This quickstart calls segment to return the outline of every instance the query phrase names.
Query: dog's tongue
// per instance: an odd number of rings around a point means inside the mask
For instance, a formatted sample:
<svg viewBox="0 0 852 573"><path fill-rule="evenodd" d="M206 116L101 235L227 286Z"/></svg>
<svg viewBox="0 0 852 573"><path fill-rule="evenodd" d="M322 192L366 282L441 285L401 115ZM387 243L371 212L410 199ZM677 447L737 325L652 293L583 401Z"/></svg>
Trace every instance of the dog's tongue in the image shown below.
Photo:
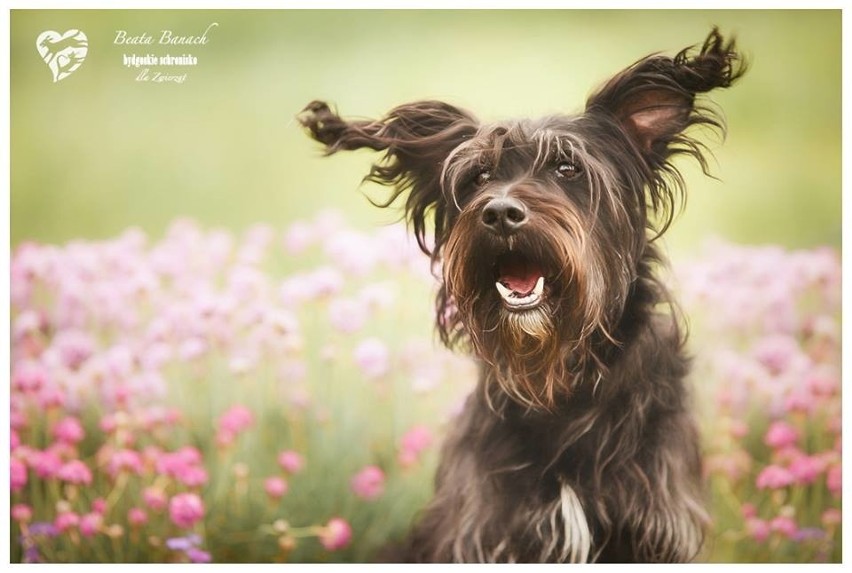
<svg viewBox="0 0 852 573"><path fill-rule="evenodd" d="M536 265L521 257L508 257L500 262L498 269L499 276L498 280L505 286L519 295L524 296L532 292L535 287L538 280L542 275L540 268Z"/></svg>

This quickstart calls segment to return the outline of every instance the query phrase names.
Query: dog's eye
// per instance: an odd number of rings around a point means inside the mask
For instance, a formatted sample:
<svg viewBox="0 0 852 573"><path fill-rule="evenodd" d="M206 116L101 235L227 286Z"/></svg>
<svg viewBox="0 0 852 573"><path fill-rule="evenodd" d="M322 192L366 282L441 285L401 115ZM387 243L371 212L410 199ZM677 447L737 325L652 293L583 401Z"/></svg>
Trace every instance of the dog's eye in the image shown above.
<svg viewBox="0 0 852 573"><path fill-rule="evenodd" d="M557 166L555 171L557 176L561 178L572 179L577 177L582 172L579 166L571 162L562 162Z"/></svg>
<svg viewBox="0 0 852 573"><path fill-rule="evenodd" d="M488 171L481 171L476 175L474 180L476 185L480 186L483 185L489 181L491 177L491 173Z"/></svg>

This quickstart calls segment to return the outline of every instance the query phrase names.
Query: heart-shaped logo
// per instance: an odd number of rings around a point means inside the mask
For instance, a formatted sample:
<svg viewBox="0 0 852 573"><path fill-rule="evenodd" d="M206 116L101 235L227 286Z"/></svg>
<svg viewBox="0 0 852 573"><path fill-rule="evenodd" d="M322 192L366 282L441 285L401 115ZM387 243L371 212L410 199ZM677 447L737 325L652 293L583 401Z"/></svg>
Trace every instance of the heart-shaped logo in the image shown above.
<svg viewBox="0 0 852 573"><path fill-rule="evenodd" d="M88 48L88 38L81 30L71 29L61 34L55 31L45 31L40 34L36 41L37 50L53 74L53 81L57 82L67 77L81 66L87 54Z"/></svg>

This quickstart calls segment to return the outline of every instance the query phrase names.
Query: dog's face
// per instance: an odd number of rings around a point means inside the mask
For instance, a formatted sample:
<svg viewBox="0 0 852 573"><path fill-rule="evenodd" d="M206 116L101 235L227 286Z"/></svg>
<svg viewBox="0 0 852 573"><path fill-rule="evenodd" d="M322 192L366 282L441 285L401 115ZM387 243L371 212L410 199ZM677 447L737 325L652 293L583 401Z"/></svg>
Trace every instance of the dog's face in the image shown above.
<svg viewBox="0 0 852 573"><path fill-rule="evenodd" d="M677 152L692 155L704 166L700 144L682 133L693 124L721 128L721 123L709 110L695 105L695 95L730 84L745 71L732 47L714 30L696 56L688 58L686 49L675 57L647 57L620 73L589 98L584 114L482 125L468 112L442 102L426 101L399 106L381 120L346 122L321 102L310 103L301 119L313 137L327 145L328 152L366 147L386 151L385 162L374 165L367 179L393 187L388 205L404 194L406 210L421 246L443 269L443 284L438 296L438 329L447 345L467 340L475 353L489 364L492 380L521 404L547 409L579 383L605 368L600 350L618 344L617 329L630 301L634 282L647 270L649 218L657 217L657 235L667 227L683 182L669 160ZM429 252L425 245L430 218L436 246Z"/></svg>
<svg viewBox="0 0 852 573"><path fill-rule="evenodd" d="M580 358L589 354L594 336L606 336L621 313L645 243L646 212L643 188L624 167L640 160L614 124L603 124L587 116L556 116L480 127L476 134L454 148L443 163L441 182L449 207L443 253L443 275L446 298L457 310L455 327L467 334L478 354L498 368L496 381L519 400L533 404L552 401L568 368L577 366ZM573 355L575 364L565 364Z"/></svg>

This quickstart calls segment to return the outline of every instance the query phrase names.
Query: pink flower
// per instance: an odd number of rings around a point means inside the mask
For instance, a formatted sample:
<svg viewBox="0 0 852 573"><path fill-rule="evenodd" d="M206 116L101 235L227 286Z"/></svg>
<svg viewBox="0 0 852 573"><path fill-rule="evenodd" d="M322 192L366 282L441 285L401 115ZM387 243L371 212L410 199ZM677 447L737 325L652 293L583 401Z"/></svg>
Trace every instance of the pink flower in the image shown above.
<svg viewBox="0 0 852 573"><path fill-rule="evenodd" d="M80 520L78 514L68 511L58 513L54 521L54 526L61 532L63 532L78 525Z"/></svg>
<svg viewBox="0 0 852 573"><path fill-rule="evenodd" d="M385 477L384 472L377 466L371 465L364 468L351 479L350 484L352 490L356 496L369 500L376 499L384 493Z"/></svg>
<svg viewBox="0 0 852 573"><path fill-rule="evenodd" d="M764 520L757 518L748 518L746 521L746 530L749 536L750 536L757 541L763 541L767 539L770 533L770 528L768 523Z"/></svg>
<svg viewBox="0 0 852 573"><path fill-rule="evenodd" d="M764 437L764 443L771 448L777 449L795 445L799 438L799 432L792 426L782 421L776 421L771 424Z"/></svg>
<svg viewBox="0 0 852 573"><path fill-rule="evenodd" d="M756 517L757 513L757 509L753 504L749 503L744 503L741 507L741 512L742 516L746 519Z"/></svg>
<svg viewBox="0 0 852 573"><path fill-rule="evenodd" d="M789 466L789 470L798 484L809 484L814 482L820 473L824 471L825 467L824 461L819 456L811 456L803 455L794 459Z"/></svg>
<svg viewBox="0 0 852 573"><path fill-rule="evenodd" d="M16 504L11 507L11 517L16 521L21 523L25 523L31 521L32 517L32 509L28 506L24 504Z"/></svg>
<svg viewBox="0 0 852 573"><path fill-rule="evenodd" d="M332 301L329 306L329 318L332 325L335 329L345 333L353 333L360 329L364 324L368 317L367 309L364 303L357 300L349 299L341 299L339 298Z"/></svg>
<svg viewBox="0 0 852 573"><path fill-rule="evenodd" d="M842 523L842 515L841 510L835 508L831 508L824 511L821 517L821 521L823 525L827 527L834 526L838 525Z"/></svg>
<svg viewBox="0 0 852 573"><path fill-rule="evenodd" d="M204 517L204 506L202 500L197 494L191 493L182 493L174 496L169 503L169 514L173 523L179 527L184 528L190 528Z"/></svg>
<svg viewBox="0 0 852 573"><path fill-rule="evenodd" d="M191 361L203 355L208 349L208 345L203 339L197 338L191 338L182 342L178 350L181 359L185 361Z"/></svg>
<svg viewBox="0 0 852 573"><path fill-rule="evenodd" d="M35 393L45 386L49 378L49 374L47 368L39 362L31 361L25 361L13 368L11 383L13 390L25 393Z"/></svg>
<svg viewBox="0 0 852 573"><path fill-rule="evenodd" d="M26 465L20 460L16 458L10 458L10 488L12 492L18 492L26 486L28 479Z"/></svg>
<svg viewBox="0 0 852 573"><path fill-rule="evenodd" d="M148 487L143 490L143 501L151 510L158 511L164 509L168 503L168 499L165 493L161 489L154 487Z"/></svg>
<svg viewBox="0 0 852 573"><path fill-rule="evenodd" d="M381 340L374 338L369 338L360 343L354 350L354 358L357 365L365 376L369 378L379 378L388 372L390 365L389 352L386 345Z"/></svg>
<svg viewBox="0 0 852 573"><path fill-rule="evenodd" d="M74 484L91 484L93 478L92 473L84 463L78 460L73 460L64 464L57 473L57 477L63 481Z"/></svg>
<svg viewBox="0 0 852 573"><path fill-rule="evenodd" d="M432 441L432 436L430 431L426 426L418 425L413 427L401 438L398 458L401 464L405 467L412 465L416 463L421 453L431 445Z"/></svg>
<svg viewBox="0 0 852 573"><path fill-rule="evenodd" d="M143 467L142 459L139 453L133 450L123 449L112 453L108 464L107 471L113 478L124 470L137 475L142 473Z"/></svg>
<svg viewBox="0 0 852 573"><path fill-rule="evenodd" d="M78 419L71 417L66 417L58 422L53 428L53 435L58 441L69 444L75 444L81 441L84 437L85 433Z"/></svg>
<svg viewBox="0 0 852 573"><path fill-rule="evenodd" d="M756 478L756 485L758 489L779 489L787 486L793 483L794 477L788 470L776 465L770 465L763 469Z"/></svg>
<svg viewBox="0 0 852 573"><path fill-rule="evenodd" d="M101 515L105 514L107 508L107 504L105 498L96 498L92 503L92 511Z"/></svg>
<svg viewBox="0 0 852 573"><path fill-rule="evenodd" d="M292 450L288 450L280 453L277 460L281 468L285 471L291 474L299 473L304 468L304 458L298 453Z"/></svg>
<svg viewBox="0 0 852 573"><path fill-rule="evenodd" d="M174 452L162 453L157 459L155 465L157 472L174 478L188 486L192 487L206 483L208 478L207 472L199 465L201 461L201 454L195 447L184 447Z"/></svg>
<svg viewBox="0 0 852 573"><path fill-rule="evenodd" d="M264 483L264 488L267 494L272 498L276 500L280 498L286 494L288 490L288 485L286 481L279 477L268 477Z"/></svg>
<svg viewBox="0 0 852 573"><path fill-rule="evenodd" d="M88 513L79 520L79 532L85 537L90 537L95 535L101 528L103 521L102 515L98 513Z"/></svg>
<svg viewBox="0 0 852 573"><path fill-rule="evenodd" d="M292 255L297 255L303 251L315 241L315 234L311 226L304 222L297 221L290 226L284 233L283 241L285 250Z"/></svg>
<svg viewBox="0 0 852 573"><path fill-rule="evenodd" d="M789 538L793 538L798 530L797 524L793 518L785 516L778 516L770 521L770 529L783 535Z"/></svg>
<svg viewBox="0 0 852 573"><path fill-rule="evenodd" d="M830 492L836 496L840 496L842 489L842 473L840 465L835 465L828 470L826 478L826 484Z"/></svg>
<svg viewBox="0 0 852 573"><path fill-rule="evenodd" d="M208 473L204 468L196 466L191 466L182 470L177 476L178 481L191 488L200 486L206 484L208 480Z"/></svg>
<svg viewBox="0 0 852 573"><path fill-rule="evenodd" d="M146 512L141 508L133 507L128 512L128 521L131 526L138 527L148 522L148 516Z"/></svg>
<svg viewBox="0 0 852 573"><path fill-rule="evenodd" d="M352 536L352 531L350 526L343 518L332 518L323 529L319 536L320 543L328 550L333 551L340 550L348 545Z"/></svg>
<svg viewBox="0 0 852 573"><path fill-rule="evenodd" d="M224 445L230 444L234 437L241 432L251 427L254 423L254 417L250 410L243 406L239 405L233 406L220 416L218 424L218 440Z"/></svg>
<svg viewBox="0 0 852 573"><path fill-rule="evenodd" d="M39 478L46 479L55 476L62 466L62 460L52 451L47 450L34 452L30 458L29 462Z"/></svg>

